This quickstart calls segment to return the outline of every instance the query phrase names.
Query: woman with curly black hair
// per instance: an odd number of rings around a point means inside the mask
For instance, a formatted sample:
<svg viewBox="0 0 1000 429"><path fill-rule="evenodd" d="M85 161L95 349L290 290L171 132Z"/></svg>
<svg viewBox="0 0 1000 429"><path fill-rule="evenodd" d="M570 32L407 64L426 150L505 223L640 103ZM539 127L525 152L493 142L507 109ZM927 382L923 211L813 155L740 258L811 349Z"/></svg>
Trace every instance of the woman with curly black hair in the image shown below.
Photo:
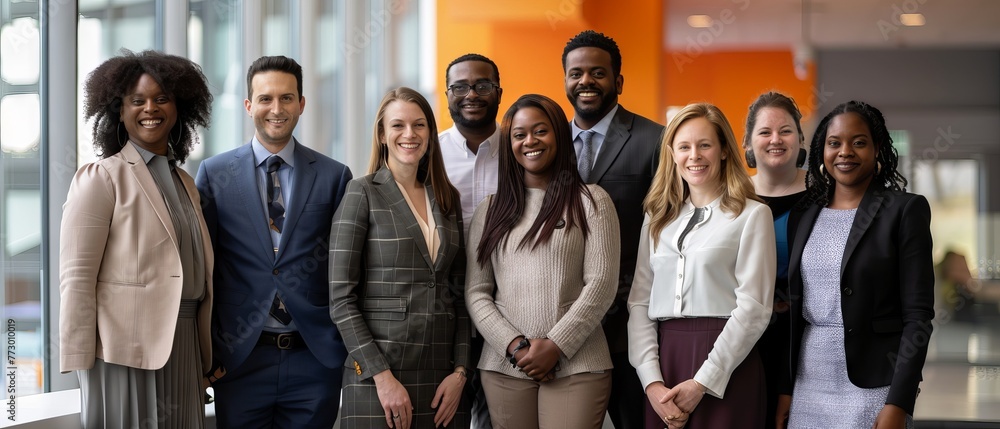
<svg viewBox="0 0 1000 429"><path fill-rule="evenodd" d="M186 59L153 51L124 52L98 66L85 81L85 118L93 121L94 149L103 159L81 167L74 177L65 204L61 228L60 271L60 370L79 372L84 428L199 428L204 426L203 371L211 362L212 247L201 211L199 194L190 175L174 165L184 162L196 137L196 126L208 127L212 97L200 67Z"/></svg>
<svg viewBox="0 0 1000 429"><path fill-rule="evenodd" d="M810 148L807 188L801 220L791 240L789 275L791 323L791 369L782 373L791 379L784 382L783 393L793 395L779 400L778 421L789 415L788 427L887 428L912 427L912 415L932 327L934 286L929 204L923 196L904 192L907 181L897 170L898 158L881 111L865 103L852 101L837 106L818 126Z"/></svg>

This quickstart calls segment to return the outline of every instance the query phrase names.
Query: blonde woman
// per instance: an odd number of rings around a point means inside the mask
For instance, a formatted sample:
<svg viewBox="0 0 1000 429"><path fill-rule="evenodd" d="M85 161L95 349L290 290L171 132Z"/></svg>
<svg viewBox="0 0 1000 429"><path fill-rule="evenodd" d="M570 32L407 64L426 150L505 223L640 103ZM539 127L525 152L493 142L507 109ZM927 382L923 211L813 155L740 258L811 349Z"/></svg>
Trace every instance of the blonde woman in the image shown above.
<svg viewBox="0 0 1000 429"><path fill-rule="evenodd" d="M754 345L767 326L771 314L775 276L775 244L772 215L768 207L761 202L740 160L742 154L727 119L717 107L707 104L691 104L679 112L664 132L658 169L644 204L645 217L640 238L637 266L628 304L630 313L629 323L630 361L636 369L647 394L646 428L674 428L763 427L765 407L764 376L761 362Z"/></svg>

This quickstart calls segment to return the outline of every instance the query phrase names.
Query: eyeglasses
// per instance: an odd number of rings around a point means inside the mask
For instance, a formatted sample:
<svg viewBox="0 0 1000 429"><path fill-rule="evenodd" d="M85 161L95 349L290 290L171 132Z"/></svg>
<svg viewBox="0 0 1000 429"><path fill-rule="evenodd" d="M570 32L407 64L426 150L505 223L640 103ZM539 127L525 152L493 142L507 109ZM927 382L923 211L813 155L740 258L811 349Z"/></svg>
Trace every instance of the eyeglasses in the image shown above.
<svg viewBox="0 0 1000 429"><path fill-rule="evenodd" d="M479 96L487 96L492 94L495 88L499 88L499 86L491 82L479 82L472 86L465 84L459 84L451 85L447 88L451 90L452 94L458 97L464 97L468 95L471 89L474 89Z"/></svg>

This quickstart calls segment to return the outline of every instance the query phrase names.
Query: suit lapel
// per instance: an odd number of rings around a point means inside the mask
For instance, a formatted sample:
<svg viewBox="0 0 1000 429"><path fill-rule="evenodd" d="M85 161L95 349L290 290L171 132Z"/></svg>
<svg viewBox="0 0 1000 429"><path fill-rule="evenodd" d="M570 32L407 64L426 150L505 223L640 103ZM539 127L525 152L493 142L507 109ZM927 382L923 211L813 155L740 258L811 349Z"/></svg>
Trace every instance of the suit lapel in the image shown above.
<svg viewBox="0 0 1000 429"><path fill-rule="evenodd" d="M789 263L789 279L794 278L800 278L799 274L803 252L812 230L815 222L822 208L820 205L812 204L803 212L794 235L791 245ZM791 291L794 293L802 291Z"/></svg>
<svg viewBox="0 0 1000 429"><path fill-rule="evenodd" d="M269 232L267 228L268 220L263 208L256 170L255 162L251 144L245 144L237 150L228 167L229 171L235 176L235 186L240 200L244 206L250 227L256 235L266 258L273 263L275 256Z"/></svg>
<svg viewBox="0 0 1000 429"><path fill-rule="evenodd" d="M120 152L121 156L129 163L131 172L151 205L159 220L167 232L174 245L176 249L178 245L178 238L165 201L163 196L145 162L137 150L130 144L126 144Z"/></svg>
<svg viewBox="0 0 1000 429"><path fill-rule="evenodd" d="M884 190L879 189L877 190L870 186L863 197L857 209L852 226L847 240L841 265L840 275L843 279L843 274L851 256L862 238L882 207L884 198L883 194Z"/></svg>
<svg viewBox="0 0 1000 429"><path fill-rule="evenodd" d="M395 218L402 219L406 222L406 230L412 239L412 241L419 250L425 261L428 267L433 267L424 236L412 211L403 196L391 173L387 168L383 167L376 174L374 181L376 188L384 200L388 205Z"/></svg>
<svg viewBox="0 0 1000 429"><path fill-rule="evenodd" d="M446 246L452 242L447 236L450 232L446 225L446 219L443 215L440 207L436 200L432 187L428 184L424 189L427 194L430 201L430 205L429 209L435 222L435 234L437 235L439 246L434 265L434 270L444 269L439 265L444 263L445 258L445 254L447 250Z"/></svg>
<svg viewBox="0 0 1000 429"><path fill-rule="evenodd" d="M287 246L285 244L293 232L314 185L317 174L312 164L316 161L314 156L295 140L293 140L296 146L294 152L295 166L292 171L293 187L291 196L286 208L284 227L279 246L279 251L276 257L280 258Z"/></svg>
<svg viewBox="0 0 1000 429"><path fill-rule="evenodd" d="M632 124L634 115L619 105L618 111L612 119L607 134L599 152L588 183L596 183L600 181L620 152L630 137L630 131Z"/></svg>

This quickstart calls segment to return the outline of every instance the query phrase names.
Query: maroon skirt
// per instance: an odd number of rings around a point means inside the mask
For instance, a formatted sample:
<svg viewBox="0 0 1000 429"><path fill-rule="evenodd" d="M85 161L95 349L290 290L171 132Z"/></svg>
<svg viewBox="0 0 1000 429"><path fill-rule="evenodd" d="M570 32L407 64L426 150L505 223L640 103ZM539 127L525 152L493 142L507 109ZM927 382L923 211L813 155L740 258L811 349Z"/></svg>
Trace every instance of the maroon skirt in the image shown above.
<svg viewBox="0 0 1000 429"><path fill-rule="evenodd" d="M763 367L758 353L755 347L731 375L723 400L706 393L690 417L685 429L746 428L751 429L764 428L766 401L766 388ZM728 319L716 318L684 318L659 321L659 355L660 369L666 386L671 387L694 377L707 358ZM655 412L647 400L645 411L645 428L658 429L665 427L665 423Z"/></svg>

